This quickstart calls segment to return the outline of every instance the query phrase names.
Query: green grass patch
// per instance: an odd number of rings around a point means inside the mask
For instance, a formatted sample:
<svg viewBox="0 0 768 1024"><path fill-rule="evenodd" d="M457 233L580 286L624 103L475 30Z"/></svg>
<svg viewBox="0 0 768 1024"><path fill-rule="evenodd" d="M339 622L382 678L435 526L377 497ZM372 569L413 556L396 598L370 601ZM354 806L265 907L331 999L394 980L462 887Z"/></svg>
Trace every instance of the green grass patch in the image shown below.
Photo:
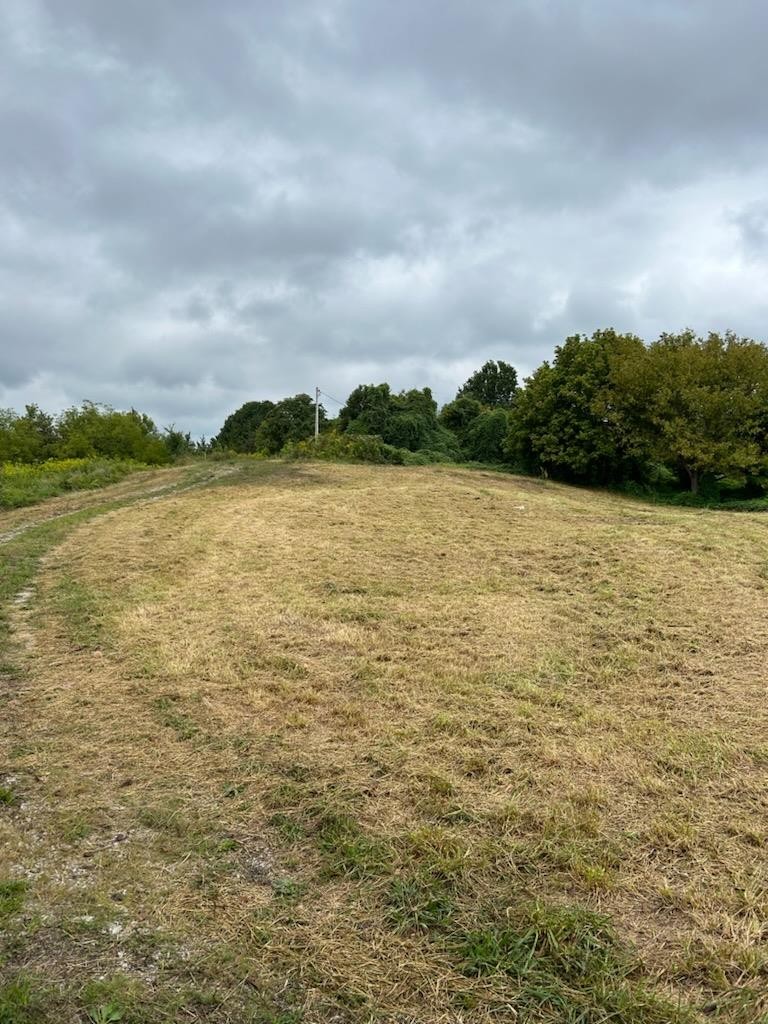
<svg viewBox="0 0 768 1024"><path fill-rule="evenodd" d="M455 902L449 888L443 880L426 872L406 877L399 877L392 880L387 893L387 915L390 923L396 931L429 931L445 925L449 922L455 910Z"/></svg>
<svg viewBox="0 0 768 1024"><path fill-rule="evenodd" d="M100 646L105 636L105 600L92 588L67 573L59 577L51 594L52 606L64 621L69 639L80 648L94 648Z"/></svg>
<svg viewBox="0 0 768 1024"><path fill-rule="evenodd" d="M610 1020L624 1024L687 1024L695 1019L690 1012L655 996L633 980L639 966L633 954L619 942L607 918L577 906L557 906L536 903L520 907L508 920L467 932L454 948L462 973L472 977L504 978L513 981L517 992L512 1001L513 1008L526 1020L557 1021L563 1024L601 1024Z"/></svg>
<svg viewBox="0 0 768 1024"><path fill-rule="evenodd" d="M26 881L18 880L5 880L0 882L0 922L8 919L18 913L23 908L27 887Z"/></svg>
<svg viewBox="0 0 768 1024"><path fill-rule="evenodd" d="M390 868L392 851L384 841L368 836L350 814L342 811L327 810L320 814L315 823L317 844L324 855L324 875L329 878L343 876L356 879L372 877L385 873Z"/></svg>
<svg viewBox="0 0 768 1024"><path fill-rule="evenodd" d="M12 787L4 785L0 786L0 806L14 806L19 802L18 797Z"/></svg>
<svg viewBox="0 0 768 1024"><path fill-rule="evenodd" d="M43 991L38 979L33 979L29 975L20 973L4 982L0 982L0 1024L41 1024L45 1021L51 1019L46 1013L42 998Z"/></svg>

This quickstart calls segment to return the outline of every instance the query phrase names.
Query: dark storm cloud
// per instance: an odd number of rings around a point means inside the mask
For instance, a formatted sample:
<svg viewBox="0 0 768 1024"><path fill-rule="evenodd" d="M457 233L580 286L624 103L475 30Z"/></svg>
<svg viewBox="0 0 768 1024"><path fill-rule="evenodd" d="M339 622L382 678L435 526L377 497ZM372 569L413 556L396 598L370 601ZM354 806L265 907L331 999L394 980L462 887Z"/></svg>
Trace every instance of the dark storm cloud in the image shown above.
<svg viewBox="0 0 768 1024"><path fill-rule="evenodd" d="M397 387L430 384L443 399L486 357L507 358L528 372L567 334L610 324L648 336L687 324L762 336L768 307L764 283L768 260L768 113L763 45L768 29L768 8L759 2L570 0L468 3L464 0L334 0L105 3L101 0L6 0L0 11L0 404L59 406L85 398L145 408L158 419L210 434L241 401L323 387L340 398L361 381L388 379Z"/></svg>

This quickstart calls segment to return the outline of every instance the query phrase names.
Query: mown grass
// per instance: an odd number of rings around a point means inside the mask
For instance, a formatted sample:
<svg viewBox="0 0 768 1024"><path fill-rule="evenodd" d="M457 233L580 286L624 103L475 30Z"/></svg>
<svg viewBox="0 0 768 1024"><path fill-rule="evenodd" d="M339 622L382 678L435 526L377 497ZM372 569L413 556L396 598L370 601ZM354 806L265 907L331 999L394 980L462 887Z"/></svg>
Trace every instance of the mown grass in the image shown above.
<svg viewBox="0 0 768 1024"><path fill-rule="evenodd" d="M23 865L29 883L15 921L13 970L46 980L43 1021L119 1007L126 1020L396 1021L667 1022L762 1022L768 1005L764 679L767 544L760 519L647 507L615 497L474 471L261 465L244 478L83 524L48 560L25 624L27 681L11 769L21 780L22 800L7 809L6 877ZM89 990L101 978L115 979L115 992Z"/></svg>

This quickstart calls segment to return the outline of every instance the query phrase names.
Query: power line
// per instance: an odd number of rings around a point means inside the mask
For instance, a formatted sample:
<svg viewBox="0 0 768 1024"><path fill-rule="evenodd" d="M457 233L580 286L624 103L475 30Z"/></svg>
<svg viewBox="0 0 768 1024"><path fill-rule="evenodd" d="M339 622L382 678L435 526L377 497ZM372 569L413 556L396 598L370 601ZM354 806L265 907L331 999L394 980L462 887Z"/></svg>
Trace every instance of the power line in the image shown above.
<svg viewBox="0 0 768 1024"><path fill-rule="evenodd" d="M329 399L333 401L338 405L343 407L347 403L340 401L327 393L317 388L318 393Z"/></svg>
<svg viewBox="0 0 768 1024"><path fill-rule="evenodd" d="M318 440L320 427L319 417L320 405L320 397L321 395L341 406L346 405L332 396L324 392L318 387L316 385L315 392L315 412L314 435L315 443Z"/></svg>

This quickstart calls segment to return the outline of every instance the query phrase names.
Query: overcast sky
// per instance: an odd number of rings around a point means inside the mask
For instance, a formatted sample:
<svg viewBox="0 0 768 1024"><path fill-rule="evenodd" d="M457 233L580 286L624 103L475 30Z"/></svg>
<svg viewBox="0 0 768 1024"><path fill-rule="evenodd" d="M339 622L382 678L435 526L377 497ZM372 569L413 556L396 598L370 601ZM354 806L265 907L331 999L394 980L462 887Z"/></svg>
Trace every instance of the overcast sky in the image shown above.
<svg viewBox="0 0 768 1024"><path fill-rule="evenodd" d="M527 374L568 334L610 325L652 339L662 330L727 328L765 341L768 329L768 3L758 0L295 0L1 0L0 28L0 407L36 401L52 411L85 398L148 411L159 422L210 435L244 400L322 389L343 400L355 384L388 380L397 388L430 385L441 402L486 358L506 358Z"/></svg>

